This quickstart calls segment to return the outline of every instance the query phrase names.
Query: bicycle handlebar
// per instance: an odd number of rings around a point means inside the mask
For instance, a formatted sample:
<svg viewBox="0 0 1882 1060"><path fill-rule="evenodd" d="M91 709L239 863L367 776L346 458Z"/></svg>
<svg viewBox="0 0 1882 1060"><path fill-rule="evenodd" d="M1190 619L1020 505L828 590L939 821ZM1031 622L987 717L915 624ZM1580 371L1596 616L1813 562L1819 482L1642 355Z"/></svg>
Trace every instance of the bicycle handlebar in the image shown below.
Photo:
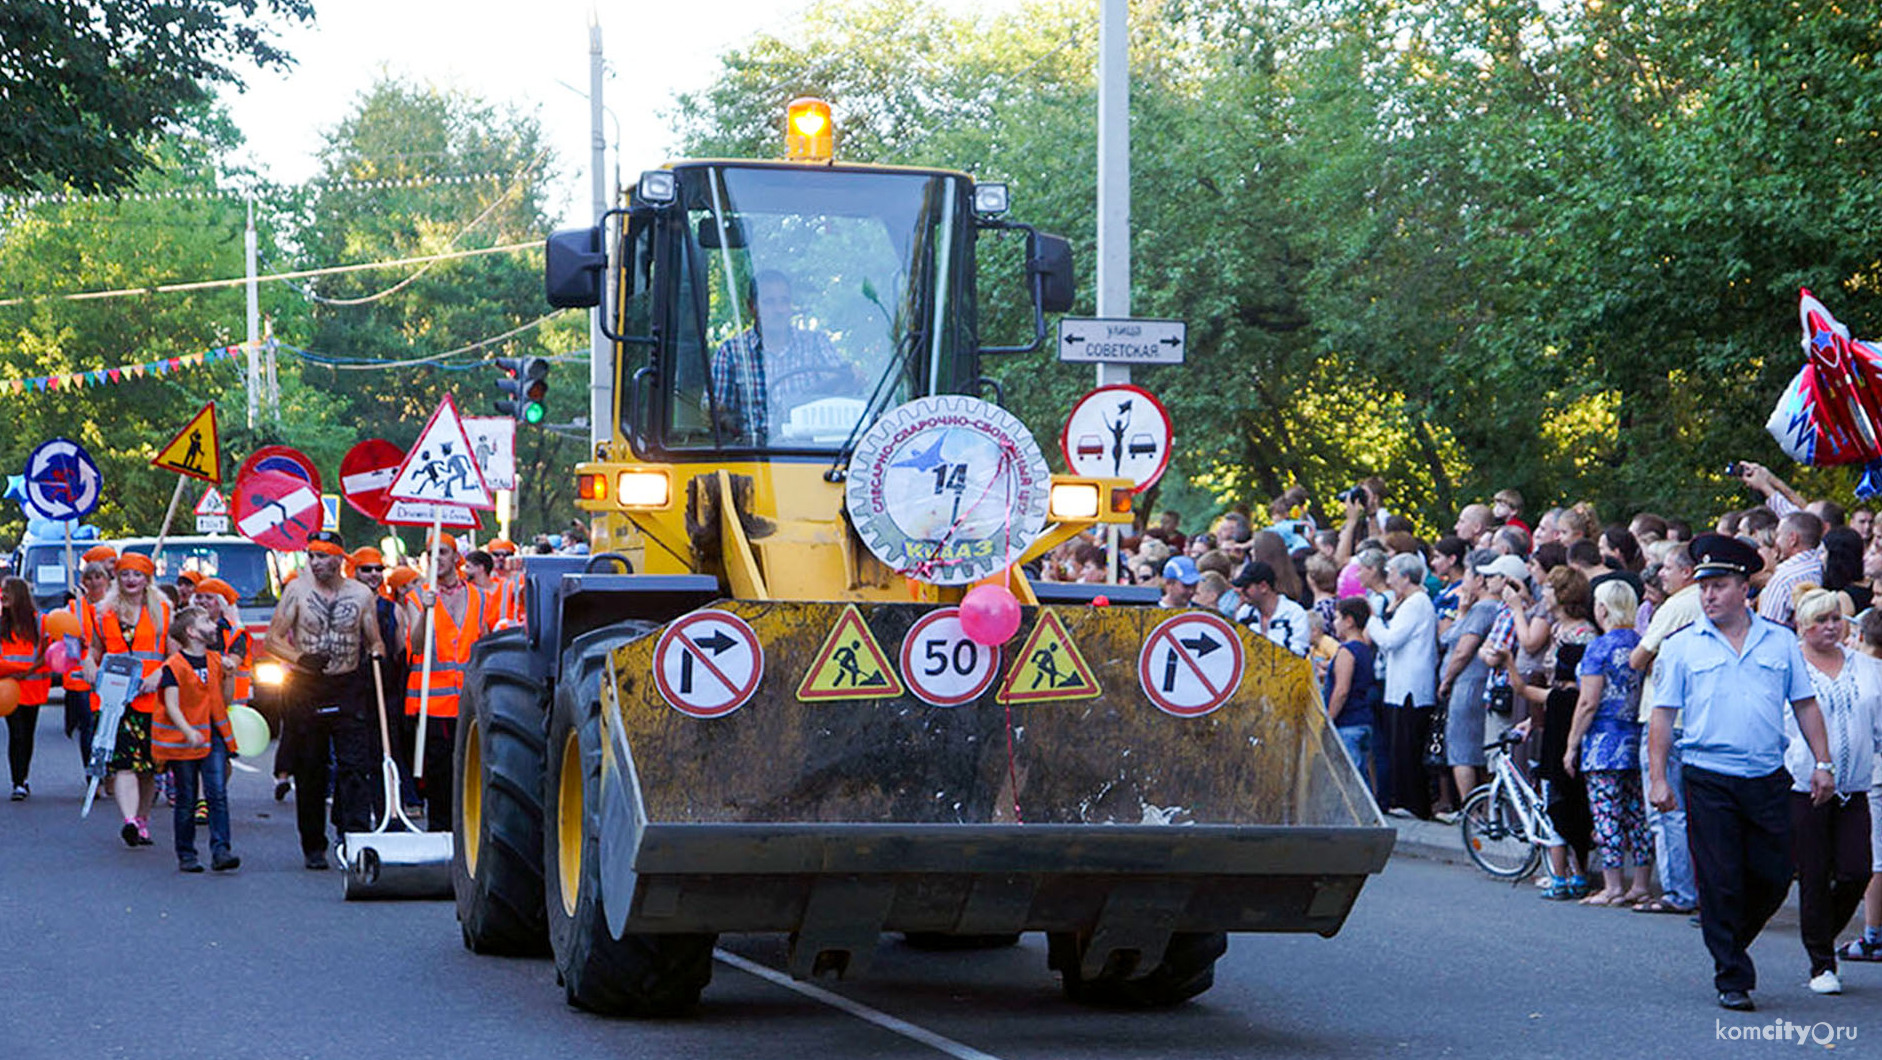
<svg viewBox="0 0 1882 1060"><path fill-rule="evenodd" d="M1489 751L1507 747L1512 748L1519 746L1526 741L1527 737L1523 735L1517 735L1512 732L1507 732L1497 740L1484 745L1484 750Z"/></svg>

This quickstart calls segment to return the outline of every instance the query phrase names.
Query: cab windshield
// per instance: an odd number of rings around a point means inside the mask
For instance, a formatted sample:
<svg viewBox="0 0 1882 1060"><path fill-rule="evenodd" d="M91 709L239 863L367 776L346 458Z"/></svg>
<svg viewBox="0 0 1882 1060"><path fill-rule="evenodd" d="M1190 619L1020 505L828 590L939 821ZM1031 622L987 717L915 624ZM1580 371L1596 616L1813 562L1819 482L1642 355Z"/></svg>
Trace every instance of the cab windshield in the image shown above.
<svg viewBox="0 0 1882 1060"><path fill-rule="evenodd" d="M879 173L792 167L713 166L682 169L685 233L680 241L672 357L665 379L665 440L668 447L826 452L841 448L865 417L936 389L957 337L932 322L947 319L948 276L959 266L954 234L962 190L960 178L931 173Z"/></svg>

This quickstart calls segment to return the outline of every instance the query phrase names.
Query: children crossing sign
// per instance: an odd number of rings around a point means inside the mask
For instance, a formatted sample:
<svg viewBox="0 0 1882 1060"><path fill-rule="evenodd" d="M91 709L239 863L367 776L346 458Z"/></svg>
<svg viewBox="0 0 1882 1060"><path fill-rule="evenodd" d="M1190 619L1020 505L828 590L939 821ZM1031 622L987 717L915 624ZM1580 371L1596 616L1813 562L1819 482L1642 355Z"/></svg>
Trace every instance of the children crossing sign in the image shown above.
<svg viewBox="0 0 1882 1060"><path fill-rule="evenodd" d="M819 650L797 690L797 699L807 702L901 697L905 690L889 659L854 605L846 608Z"/></svg>
<svg viewBox="0 0 1882 1060"><path fill-rule="evenodd" d="M386 493L395 500L424 501L476 509L494 510L494 500L476 460L462 420L451 397L446 394L409 452Z"/></svg>
<svg viewBox="0 0 1882 1060"><path fill-rule="evenodd" d="M155 466L221 485L222 478L214 401L205 405L159 452L151 462Z"/></svg>

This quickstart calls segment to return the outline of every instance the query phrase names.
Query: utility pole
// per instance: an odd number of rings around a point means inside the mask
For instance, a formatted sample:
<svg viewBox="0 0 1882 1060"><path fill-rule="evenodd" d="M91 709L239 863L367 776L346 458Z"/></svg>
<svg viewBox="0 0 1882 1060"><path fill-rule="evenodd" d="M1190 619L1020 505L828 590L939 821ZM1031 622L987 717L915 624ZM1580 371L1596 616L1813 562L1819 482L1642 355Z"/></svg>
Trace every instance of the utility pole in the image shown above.
<svg viewBox="0 0 1882 1060"><path fill-rule="evenodd" d="M606 142L603 126L604 109L603 94L604 67L601 30L597 11L591 8L589 24L590 36L590 87L588 95L591 112L591 179L593 199L594 223L600 226L609 208L606 169ZM601 306L591 309L590 397L589 432L592 447L608 440L611 435L613 371L612 349L603 329L603 312L608 300L604 298Z"/></svg>
<svg viewBox="0 0 1882 1060"><path fill-rule="evenodd" d="M1131 316L1130 234L1130 90L1128 0L1100 0L1097 207L1097 317L1111 319ZM1096 384L1100 386L1131 382L1129 364L1096 364ZM1118 526L1106 527L1108 582L1118 582L1119 550Z"/></svg>
<svg viewBox="0 0 1882 1060"><path fill-rule="evenodd" d="M254 217L254 200L251 192L248 199L245 238L246 276L246 423L251 431L257 426L262 386L260 362L260 328L258 298L258 245Z"/></svg>
<svg viewBox="0 0 1882 1060"><path fill-rule="evenodd" d="M1130 88L1128 0L1100 0L1097 208L1097 316L1101 318L1127 318L1131 314L1130 217ZM1098 386L1131 382L1130 367L1126 364L1097 364L1096 382Z"/></svg>

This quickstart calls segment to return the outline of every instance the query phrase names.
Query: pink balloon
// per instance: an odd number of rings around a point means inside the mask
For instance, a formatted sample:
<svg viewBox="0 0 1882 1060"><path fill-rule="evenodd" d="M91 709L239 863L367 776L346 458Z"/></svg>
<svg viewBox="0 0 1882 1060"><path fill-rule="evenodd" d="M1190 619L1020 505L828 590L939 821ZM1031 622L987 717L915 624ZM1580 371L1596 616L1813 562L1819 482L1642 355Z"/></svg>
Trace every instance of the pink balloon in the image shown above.
<svg viewBox="0 0 1882 1060"><path fill-rule="evenodd" d="M55 674L65 675L75 668L67 653L63 639L53 643L46 653L46 661L49 667Z"/></svg>
<svg viewBox="0 0 1882 1060"><path fill-rule="evenodd" d="M1021 616L1020 605L1011 591L1001 585L980 585L968 590L959 607L959 618L962 629L971 641L984 646L998 645L1011 638L1017 630Z"/></svg>
<svg viewBox="0 0 1882 1060"><path fill-rule="evenodd" d="M1338 598L1342 599L1364 595L1365 589L1360 579L1360 564L1351 560L1339 574L1337 582L1336 594Z"/></svg>

